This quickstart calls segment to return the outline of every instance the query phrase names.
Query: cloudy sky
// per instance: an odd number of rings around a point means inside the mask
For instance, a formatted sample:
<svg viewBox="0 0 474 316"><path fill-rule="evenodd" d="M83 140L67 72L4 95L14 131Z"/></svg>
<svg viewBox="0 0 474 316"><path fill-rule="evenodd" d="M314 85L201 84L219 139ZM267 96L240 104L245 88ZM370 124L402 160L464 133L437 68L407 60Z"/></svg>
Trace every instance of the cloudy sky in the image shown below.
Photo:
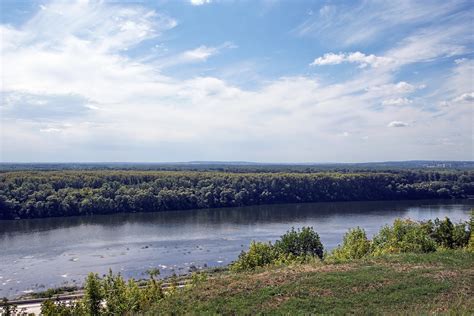
<svg viewBox="0 0 474 316"><path fill-rule="evenodd" d="M473 160L474 76L474 5L472 1L270 1L193 0L173 1L26 1L2 0L0 19L1 51L0 162L82 161L141 161L240 160L266 162L351 162L422 159L457 160Z"/></svg>

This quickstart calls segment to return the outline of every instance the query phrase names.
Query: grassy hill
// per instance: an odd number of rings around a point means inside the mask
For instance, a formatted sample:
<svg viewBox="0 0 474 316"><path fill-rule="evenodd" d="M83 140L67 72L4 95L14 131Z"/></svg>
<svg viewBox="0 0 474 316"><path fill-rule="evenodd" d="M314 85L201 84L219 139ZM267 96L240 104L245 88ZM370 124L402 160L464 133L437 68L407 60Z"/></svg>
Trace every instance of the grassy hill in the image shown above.
<svg viewBox="0 0 474 316"><path fill-rule="evenodd" d="M308 264L298 264L282 267L267 267L251 272L242 272L238 273L226 272L214 276L192 287L169 296L150 309L150 313L177 314L236 314L240 315L257 314L346 314L350 313L363 314L400 314L451 313L470 314L474 309L474 254L462 251L442 251L426 254L408 254L392 255L340 264L326 264L319 262Z"/></svg>

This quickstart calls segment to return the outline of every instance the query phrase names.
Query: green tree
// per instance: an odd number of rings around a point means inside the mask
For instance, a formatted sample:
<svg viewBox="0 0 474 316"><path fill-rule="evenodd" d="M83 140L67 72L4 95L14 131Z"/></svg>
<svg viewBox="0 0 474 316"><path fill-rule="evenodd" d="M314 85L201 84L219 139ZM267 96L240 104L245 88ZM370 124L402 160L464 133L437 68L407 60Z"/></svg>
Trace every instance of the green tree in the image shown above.
<svg viewBox="0 0 474 316"><path fill-rule="evenodd" d="M318 234L314 230L312 227L303 227L300 229L296 230L293 228L285 234L280 237L280 239L275 242L275 248L278 253L285 255L291 255L296 257L305 256L316 256L322 259L324 250Z"/></svg>
<svg viewBox="0 0 474 316"><path fill-rule="evenodd" d="M92 316L96 316L101 315L102 309L102 302L104 298L104 293L102 284L100 279L97 274L89 273L86 279L85 288L84 305L86 310L88 314Z"/></svg>
<svg viewBox="0 0 474 316"><path fill-rule="evenodd" d="M330 259L338 261L344 261L356 259L359 259L365 256L370 252L371 244L366 235L365 230L359 227L351 229L344 235L343 239L343 243L332 251L330 255Z"/></svg>

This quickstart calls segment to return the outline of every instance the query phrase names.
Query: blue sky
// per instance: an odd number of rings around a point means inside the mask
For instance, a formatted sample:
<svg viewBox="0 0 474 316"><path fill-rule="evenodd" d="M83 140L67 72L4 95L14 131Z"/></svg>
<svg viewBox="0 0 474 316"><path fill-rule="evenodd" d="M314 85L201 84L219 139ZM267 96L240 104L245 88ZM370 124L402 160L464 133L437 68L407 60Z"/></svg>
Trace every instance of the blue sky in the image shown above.
<svg viewBox="0 0 474 316"><path fill-rule="evenodd" d="M231 1L207 0L158 1L24 1L2 0L0 24L1 40L1 161L152 161L239 160L266 162L350 162L421 159L474 160L473 137L474 67L473 54L474 4L470 1Z"/></svg>

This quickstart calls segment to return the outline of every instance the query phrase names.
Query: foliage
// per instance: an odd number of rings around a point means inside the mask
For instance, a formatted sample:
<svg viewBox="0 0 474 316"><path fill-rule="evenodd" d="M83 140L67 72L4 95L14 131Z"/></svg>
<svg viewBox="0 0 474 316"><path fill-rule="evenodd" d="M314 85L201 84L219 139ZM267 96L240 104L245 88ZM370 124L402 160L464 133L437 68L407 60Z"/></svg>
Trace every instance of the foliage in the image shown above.
<svg viewBox="0 0 474 316"><path fill-rule="evenodd" d="M198 272L193 272L191 275L191 282L190 286L195 287L204 284L208 279L208 278L206 273Z"/></svg>
<svg viewBox="0 0 474 316"><path fill-rule="evenodd" d="M330 261L334 261L339 262L348 261L361 258L367 255L371 250L371 243L368 239L365 230L359 227L351 229L344 235L342 245L340 245L332 251L327 259Z"/></svg>
<svg viewBox="0 0 474 316"><path fill-rule="evenodd" d="M474 216L471 214L470 224L466 222L454 223L447 217L443 220L436 218L434 222L430 220L426 222L417 222L406 219L396 219L392 226L385 225L374 238L372 242L368 240L364 230L358 227L350 230L345 234L342 245L333 250L329 256L329 261L345 261L361 258L369 254L376 256L394 253L407 253L409 252L422 253L432 252L438 249L461 249L467 247L472 233L472 224Z"/></svg>
<svg viewBox="0 0 474 316"><path fill-rule="evenodd" d="M22 171L0 172L0 219L28 218L96 214L108 214L120 212L138 212L221 207L281 203L332 201L421 199L440 198L461 198L474 193L474 171L416 171L400 170L352 172L342 171L338 172L294 173L277 172L267 173L229 172L107 170L65 170L63 171Z"/></svg>
<svg viewBox="0 0 474 316"><path fill-rule="evenodd" d="M8 299L5 297L4 297L1 302L0 305L0 315L8 316L12 316L17 315L18 310L16 305L9 303Z"/></svg>
<svg viewBox="0 0 474 316"><path fill-rule="evenodd" d="M471 209L470 219L469 224L469 231L470 233L468 245L467 247L468 251L473 252L474 252L474 209Z"/></svg>
<svg viewBox="0 0 474 316"><path fill-rule="evenodd" d="M92 315L87 313L84 307L83 302L79 301L80 302L73 302L65 303L67 302L62 302L58 299L54 301L50 299L43 302L41 306L41 315L48 316L67 316L88 315Z"/></svg>
<svg viewBox="0 0 474 316"><path fill-rule="evenodd" d="M135 314L148 308L164 297L162 287L162 283L154 278L157 272L150 274L150 278L141 289L133 278L126 282L120 274L113 274L111 269L108 274L101 278L96 274L90 273L86 279L85 286L85 294L82 300L74 303L63 303L58 300L55 301L51 298L43 302L42 307L42 315L130 315Z"/></svg>
<svg viewBox="0 0 474 316"><path fill-rule="evenodd" d="M297 230L293 228L283 235L274 244L258 242L253 241L250 245L248 252L242 251L237 260L231 266L231 270L236 271L240 271L253 270L257 267L262 267L271 264L284 264L294 262L304 262L316 257L322 260L323 252L323 247L318 234L314 231L312 227L303 227Z"/></svg>
<svg viewBox="0 0 474 316"><path fill-rule="evenodd" d="M431 234L433 238L437 243L439 245L445 248L453 248L454 244L454 240L453 236L454 230L454 226L449 218L446 217L444 220L435 219L434 224L433 230Z"/></svg>
<svg viewBox="0 0 474 316"><path fill-rule="evenodd" d="M70 286L71 285L65 285L67 286L62 286L54 288L50 288L44 291L36 292L30 294L31 297L36 298L52 297L58 294L69 293L79 290L78 286L74 285Z"/></svg>
<svg viewBox="0 0 474 316"><path fill-rule="evenodd" d="M384 226L373 239L373 251L374 255L397 253L416 252L414 253L432 252L436 250L436 243L428 234L425 227L420 223L407 219L406 220L400 219L395 219L393 226Z"/></svg>
<svg viewBox="0 0 474 316"><path fill-rule="evenodd" d="M104 298L104 289L99 278L97 274L96 274L90 272L86 280L85 287L84 305L86 310L88 314L93 316L101 314L102 309L102 305L101 303Z"/></svg>
<svg viewBox="0 0 474 316"><path fill-rule="evenodd" d="M320 240L319 236L312 227L303 227L300 229L296 230L293 228L281 237L275 243L275 248L278 254L285 255L289 255L295 257L312 257L316 256L322 259L323 257L323 246Z"/></svg>
<svg viewBox="0 0 474 316"><path fill-rule="evenodd" d="M261 267L275 262L277 255L276 251L271 243L267 243L257 242L253 241L250 245L248 252L242 251L238 258L231 266L231 271L241 271L252 270L257 267Z"/></svg>

